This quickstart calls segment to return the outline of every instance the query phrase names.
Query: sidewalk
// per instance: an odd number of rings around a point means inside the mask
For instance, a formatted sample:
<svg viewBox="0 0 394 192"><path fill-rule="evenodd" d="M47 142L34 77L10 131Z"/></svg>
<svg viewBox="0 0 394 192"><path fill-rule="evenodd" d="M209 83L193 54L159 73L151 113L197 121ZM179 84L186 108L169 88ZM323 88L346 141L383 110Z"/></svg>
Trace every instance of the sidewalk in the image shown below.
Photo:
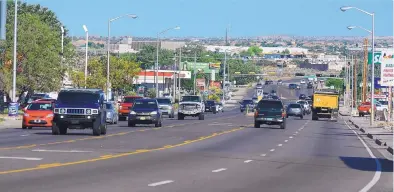
<svg viewBox="0 0 394 192"><path fill-rule="evenodd" d="M349 121L355 127L369 138L373 140L377 145L381 146L386 149L389 153L393 154L393 130L392 123L390 123L383 121L375 121L374 126L370 126L370 117L362 117L354 116L354 114L352 118L350 111L350 107L340 107L339 113L340 115L345 117L344 119Z"/></svg>
<svg viewBox="0 0 394 192"><path fill-rule="evenodd" d="M22 126L22 121L21 119L17 119L5 118L4 121L0 122L0 130L3 129L7 129L11 128L12 129L17 128L21 128Z"/></svg>

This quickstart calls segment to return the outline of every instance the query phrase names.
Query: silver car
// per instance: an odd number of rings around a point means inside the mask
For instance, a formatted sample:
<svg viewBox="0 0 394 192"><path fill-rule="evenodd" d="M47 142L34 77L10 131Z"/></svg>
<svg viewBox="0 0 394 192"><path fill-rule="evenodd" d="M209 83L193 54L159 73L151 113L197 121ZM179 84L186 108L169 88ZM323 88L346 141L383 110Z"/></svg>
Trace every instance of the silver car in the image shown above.
<svg viewBox="0 0 394 192"><path fill-rule="evenodd" d="M167 98L163 97L164 98L156 98L157 101L159 105L160 109L162 115L168 115L169 118L174 118L175 116L175 112L171 98Z"/></svg>
<svg viewBox="0 0 394 192"><path fill-rule="evenodd" d="M118 122L119 117L118 114L117 110L115 108L114 103L110 102L106 103L106 122L112 124L117 124Z"/></svg>

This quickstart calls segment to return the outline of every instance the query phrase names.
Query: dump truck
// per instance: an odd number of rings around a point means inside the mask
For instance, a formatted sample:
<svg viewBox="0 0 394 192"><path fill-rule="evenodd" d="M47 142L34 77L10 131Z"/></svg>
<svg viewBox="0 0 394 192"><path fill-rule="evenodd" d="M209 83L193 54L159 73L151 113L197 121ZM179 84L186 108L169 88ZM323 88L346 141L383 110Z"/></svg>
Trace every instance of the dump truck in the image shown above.
<svg viewBox="0 0 394 192"><path fill-rule="evenodd" d="M312 98L312 120L317 120L320 118L329 118L330 120L337 121L339 108L339 93L335 90L318 90L313 93Z"/></svg>

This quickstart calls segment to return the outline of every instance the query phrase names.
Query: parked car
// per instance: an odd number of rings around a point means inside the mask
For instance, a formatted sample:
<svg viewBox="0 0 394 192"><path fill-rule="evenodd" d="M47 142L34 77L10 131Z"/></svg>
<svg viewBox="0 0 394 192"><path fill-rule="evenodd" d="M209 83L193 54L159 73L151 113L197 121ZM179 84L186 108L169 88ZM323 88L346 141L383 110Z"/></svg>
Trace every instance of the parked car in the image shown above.
<svg viewBox="0 0 394 192"><path fill-rule="evenodd" d="M115 104L112 102L106 102L106 122L110 124L116 124L118 123L118 119L119 119L118 113L115 107Z"/></svg>

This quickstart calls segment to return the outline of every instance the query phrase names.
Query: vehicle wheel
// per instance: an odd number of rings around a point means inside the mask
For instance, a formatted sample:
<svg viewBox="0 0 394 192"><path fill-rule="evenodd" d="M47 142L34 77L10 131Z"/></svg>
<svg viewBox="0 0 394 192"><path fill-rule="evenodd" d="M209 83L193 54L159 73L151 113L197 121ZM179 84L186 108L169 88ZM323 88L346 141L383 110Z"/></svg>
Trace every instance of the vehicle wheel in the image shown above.
<svg viewBox="0 0 394 192"><path fill-rule="evenodd" d="M215 108L213 111L213 114L216 114L217 112Z"/></svg>
<svg viewBox="0 0 394 192"><path fill-rule="evenodd" d="M259 124L256 120L254 123L254 127L256 128L260 128L260 122Z"/></svg>
<svg viewBox="0 0 394 192"><path fill-rule="evenodd" d="M318 120L317 114L313 113L312 114L312 120Z"/></svg>
<svg viewBox="0 0 394 192"><path fill-rule="evenodd" d="M184 120L184 115L182 114L178 114L178 120Z"/></svg>
<svg viewBox="0 0 394 192"><path fill-rule="evenodd" d="M103 124L101 127L101 133L102 135L106 135L107 131L107 124ZM113 124L114 124L114 123L113 122Z"/></svg>
<svg viewBox="0 0 394 192"><path fill-rule="evenodd" d="M120 117L117 117L114 123L114 124L118 124L119 118Z"/></svg>
<svg viewBox="0 0 394 192"><path fill-rule="evenodd" d="M204 114L202 113L200 113L198 117L199 120L204 120Z"/></svg>
<svg viewBox="0 0 394 192"><path fill-rule="evenodd" d="M362 115L363 114L359 113L359 117L362 117Z"/></svg>
<svg viewBox="0 0 394 192"><path fill-rule="evenodd" d="M224 110L222 110L222 113L224 113Z"/></svg>
<svg viewBox="0 0 394 192"><path fill-rule="evenodd" d="M240 110L241 113L245 111L244 110Z"/></svg>
<svg viewBox="0 0 394 192"><path fill-rule="evenodd" d="M280 127L281 129L285 129L286 127L286 122L284 122L280 124Z"/></svg>
<svg viewBox="0 0 394 192"><path fill-rule="evenodd" d="M300 116L300 119L303 119L303 116Z"/></svg>
<svg viewBox="0 0 394 192"><path fill-rule="evenodd" d="M156 123L155 122L155 127L161 127L162 123L161 125L161 121L160 121Z"/></svg>
<svg viewBox="0 0 394 192"><path fill-rule="evenodd" d="M128 127L135 127L135 123L131 122L133 121L128 121Z"/></svg>
<svg viewBox="0 0 394 192"><path fill-rule="evenodd" d="M27 129L27 127L23 125L22 124L22 129Z"/></svg>
<svg viewBox="0 0 394 192"><path fill-rule="evenodd" d="M119 121L126 121L126 117L119 117Z"/></svg>
<svg viewBox="0 0 394 192"><path fill-rule="evenodd" d="M289 118L289 115L286 115L286 118Z"/></svg>
<svg viewBox="0 0 394 192"><path fill-rule="evenodd" d="M67 133L67 128L69 127L62 125L57 126L59 127L60 136L61 135L66 135Z"/></svg>
<svg viewBox="0 0 394 192"><path fill-rule="evenodd" d="M59 135L60 133L60 131L58 125L55 123L53 123L52 128L52 135ZM26 127L25 128L26 130Z"/></svg>
<svg viewBox="0 0 394 192"><path fill-rule="evenodd" d="M100 122L101 124L100 118L98 118L94 120L92 127L93 135L96 136L100 136L101 132L101 127Z"/></svg>
<svg viewBox="0 0 394 192"><path fill-rule="evenodd" d="M33 128L30 126L26 128L31 129Z"/></svg>

